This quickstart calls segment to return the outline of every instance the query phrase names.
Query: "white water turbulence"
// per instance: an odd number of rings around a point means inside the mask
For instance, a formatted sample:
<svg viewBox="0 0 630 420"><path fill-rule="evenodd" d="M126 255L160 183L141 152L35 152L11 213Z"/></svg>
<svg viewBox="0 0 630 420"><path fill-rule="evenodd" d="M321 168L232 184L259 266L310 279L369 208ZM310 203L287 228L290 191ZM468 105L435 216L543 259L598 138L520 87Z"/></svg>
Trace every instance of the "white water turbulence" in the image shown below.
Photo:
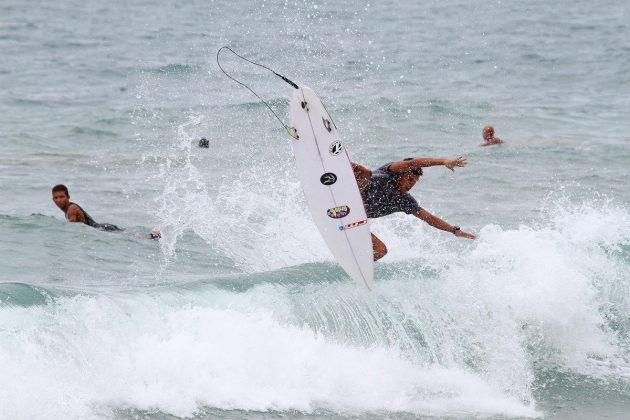
<svg viewBox="0 0 630 420"><path fill-rule="evenodd" d="M0 212L0 419L92 420L263 419L329 420L362 419L483 419L626 420L630 411L630 132L628 84L628 4L614 1L455 2L269 1L104 2L0 1L0 181L5 195ZM429 212L478 236L473 242L433 228L413 216L396 214L370 221L370 227L390 252L375 264L375 288L363 291L335 262L311 219L296 174L290 138L274 116L251 93L220 73L215 52L224 45L314 89L324 102L353 160L371 169L408 157L466 158L468 164L452 173L443 167L429 167L411 193ZM249 84L286 123L292 88L270 73L228 54L222 63L232 75ZM125 227L125 232L105 232L68 221L50 198L52 186L66 184L73 200L98 221ZM480 148L482 128L490 123L505 144ZM159 242L146 238L155 226L164 232ZM202 136L209 140L208 149L197 146Z"/></svg>
<svg viewBox="0 0 630 420"><path fill-rule="evenodd" d="M177 127L176 145L160 165L158 174L152 180L164 187L158 199L159 207L158 214L165 233L165 240L161 242L167 259L173 256L178 238L187 231L191 231L205 240L213 249L231 259L234 264L245 272L258 272L278 269L299 264L333 259L310 219L299 183L295 178L292 160L282 164L269 163L259 156L248 158L245 166L239 169L234 162L227 162L238 169L219 178L217 184L209 186L204 174L208 165L207 158L193 154L192 148L198 139L191 134L195 127L202 123L201 117L194 116L187 122ZM285 147L287 139L280 136L267 140L276 142ZM217 151L210 151L210 155L213 160ZM211 148L222 147L217 145L214 139Z"/></svg>
<svg viewBox="0 0 630 420"><path fill-rule="evenodd" d="M379 265L380 279L373 293L363 291L347 280L338 282L342 271L330 263L334 278L313 283L307 268L296 267L290 274L291 281L282 280L282 271L259 274L261 280L237 293L210 282L101 295L47 295L45 305L28 306L10 305L1 307L0 331L16 331L3 337L0 358L4 376L19 377L22 386L2 387L0 398L4 418L97 418L114 415L119 408L162 412L184 417L202 413L205 407L226 410L297 410L301 411L328 410L339 413L402 412L434 416L458 414L539 417L532 391L536 369L555 369L603 378L611 376L629 378L627 322L628 317L630 213L611 203L593 203L570 207L566 202L536 226L523 226L510 230L491 225L484 227L476 244L454 251L452 244L433 240L434 230L413 232L424 246L417 260L395 261ZM392 220L382 226L394 248L408 240L387 227ZM617 229L598 229L613 223Z"/></svg>
<svg viewBox="0 0 630 420"><path fill-rule="evenodd" d="M521 405L516 399L493 388L482 378L463 369L419 365L407 359L396 349L380 346L366 348L346 345L307 329L278 322L268 308L244 310L245 300L265 300L271 291L261 288L237 299L232 309L224 300L233 298L211 289L196 296L194 307L181 305L172 295L138 297L94 298L83 297L63 298L40 312L15 307L9 317L4 309L3 323L29 324L32 332L16 336L3 344L3 357L16 357L20 351L19 363L7 364L6 375L20 375L22 383L33 392L25 392L18 386L0 390L4 418L98 418L114 407L159 411L182 417L192 416L202 407L263 411L295 409L307 412L319 408L343 412L382 410L440 414L460 411L485 413L500 412L513 415L532 415L534 411ZM51 324L66 325L69 334L56 329L42 333ZM216 300L204 307L200 303L211 296Z"/></svg>
<svg viewBox="0 0 630 420"><path fill-rule="evenodd" d="M194 147L200 133L217 131L212 122L193 114L188 121L176 126L175 140L153 181L162 187L158 215L168 238L161 243L167 266L188 231L198 236L216 253L232 262L237 271L229 278L208 279L180 290L160 291L154 299L178 304L151 308L169 331L148 333L149 343L134 343L127 358L143 362L133 379L142 393L125 395L122 402L100 401L100 406L123 406L143 410L155 409L178 416L200 415L206 406L226 410L296 410L310 414L323 410L343 414L390 412L427 416L450 416L457 412L477 416L540 417L537 377L546 372L567 372L600 380L630 380L629 326L630 314L630 216L627 207L602 198L575 204L575 197L548 198L538 206L540 218L507 228L493 223L481 227L476 242L461 242L405 215L396 215L371 222L373 231L386 242L391 253L376 265L377 284L373 293L360 292L334 262L309 217L288 148L281 146L287 140L279 131L243 146L226 134L212 138L209 153ZM218 175L211 173L218 161L231 169Z"/></svg>

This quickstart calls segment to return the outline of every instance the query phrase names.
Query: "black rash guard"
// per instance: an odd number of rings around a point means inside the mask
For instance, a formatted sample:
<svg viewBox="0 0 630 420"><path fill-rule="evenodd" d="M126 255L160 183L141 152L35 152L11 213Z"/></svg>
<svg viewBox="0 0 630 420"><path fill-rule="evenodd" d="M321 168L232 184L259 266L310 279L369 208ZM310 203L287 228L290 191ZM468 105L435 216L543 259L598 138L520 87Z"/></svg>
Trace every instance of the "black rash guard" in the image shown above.
<svg viewBox="0 0 630 420"><path fill-rule="evenodd" d="M396 174L388 170L392 162L382 166L374 171L369 183L362 192L368 219L382 217L397 212L403 212L409 214L421 209L417 201L408 193L400 192L396 187Z"/></svg>
<svg viewBox="0 0 630 420"><path fill-rule="evenodd" d="M119 231L123 230L115 225L107 223L97 223L82 207L75 203L71 202L70 201L69 205L76 205L83 213L85 217L85 224L92 227L105 231ZM67 219L67 213L66 216Z"/></svg>

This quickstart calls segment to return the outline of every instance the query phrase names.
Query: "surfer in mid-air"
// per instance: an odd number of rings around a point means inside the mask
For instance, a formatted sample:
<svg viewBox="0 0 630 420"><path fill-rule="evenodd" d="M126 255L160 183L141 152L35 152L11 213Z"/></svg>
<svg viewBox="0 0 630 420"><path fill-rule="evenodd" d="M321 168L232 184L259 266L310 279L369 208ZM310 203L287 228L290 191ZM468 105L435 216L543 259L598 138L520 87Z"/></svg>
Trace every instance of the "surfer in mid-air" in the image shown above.
<svg viewBox="0 0 630 420"><path fill-rule="evenodd" d="M475 235L465 232L457 226L450 224L420 207L417 201L408 193L422 176L424 167L439 166L444 166L453 171L455 167L464 167L467 163L465 158L459 157L453 160L437 158L409 158L384 165L373 171L359 164L352 163L352 167L363 198L368 218L379 218L397 212L403 212L418 217L433 227L451 233L456 236L475 240ZM372 234L374 261L378 260L387 254L387 249L384 243L376 236Z"/></svg>
<svg viewBox="0 0 630 420"><path fill-rule="evenodd" d="M83 223L89 226L108 232L122 231L125 230L113 224L105 223L98 223L86 212L77 204L69 201L70 197L67 187L64 185L60 184L53 187L52 192L52 198L57 207L63 211L68 221L75 223ZM149 233L149 238L153 239L157 239L161 238L161 232L157 229L155 229Z"/></svg>

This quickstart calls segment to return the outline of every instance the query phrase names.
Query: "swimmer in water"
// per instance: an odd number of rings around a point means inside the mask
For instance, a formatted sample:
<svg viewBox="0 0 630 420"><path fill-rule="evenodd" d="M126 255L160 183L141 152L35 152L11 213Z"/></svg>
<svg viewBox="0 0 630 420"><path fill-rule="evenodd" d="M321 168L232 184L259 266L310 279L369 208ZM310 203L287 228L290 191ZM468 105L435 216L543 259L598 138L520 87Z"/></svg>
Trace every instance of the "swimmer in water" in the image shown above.
<svg viewBox="0 0 630 420"><path fill-rule="evenodd" d="M494 130L493 126L488 125L483 128L482 133L485 142L479 146L486 146L493 145L502 144L505 142L499 138L494 136Z"/></svg>
<svg viewBox="0 0 630 420"><path fill-rule="evenodd" d="M82 207L75 203L69 201L70 197L67 187L64 185L60 184L53 187L52 192L52 198L57 207L63 211L67 221L74 223L82 223L100 230L111 232L121 231L125 230L111 223L97 223ZM149 233L149 238L153 239L157 239L161 238L161 233L158 228Z"/></svg>

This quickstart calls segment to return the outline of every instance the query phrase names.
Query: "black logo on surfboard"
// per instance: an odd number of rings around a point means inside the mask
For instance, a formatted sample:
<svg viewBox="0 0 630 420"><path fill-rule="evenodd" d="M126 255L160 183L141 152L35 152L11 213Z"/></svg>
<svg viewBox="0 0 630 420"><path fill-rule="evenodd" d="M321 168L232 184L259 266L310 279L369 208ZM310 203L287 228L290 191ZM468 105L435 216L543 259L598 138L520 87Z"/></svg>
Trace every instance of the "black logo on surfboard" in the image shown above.
<svg viewBox="0 0 630 420"><path fill-rule="evenodd" d="M334 156L339 155L343 150L343 146L341 142L342 141L337 140L332 143L329 147L329 153Z"/></svg>
<svg viewBox="0 0 630 420"><path fill-rule="evenodd" d="M320 178L320 182L324 185L328 186L332 185L337 181L337 177L334 173L330 172L328 172L323 174Z"/></svg>

